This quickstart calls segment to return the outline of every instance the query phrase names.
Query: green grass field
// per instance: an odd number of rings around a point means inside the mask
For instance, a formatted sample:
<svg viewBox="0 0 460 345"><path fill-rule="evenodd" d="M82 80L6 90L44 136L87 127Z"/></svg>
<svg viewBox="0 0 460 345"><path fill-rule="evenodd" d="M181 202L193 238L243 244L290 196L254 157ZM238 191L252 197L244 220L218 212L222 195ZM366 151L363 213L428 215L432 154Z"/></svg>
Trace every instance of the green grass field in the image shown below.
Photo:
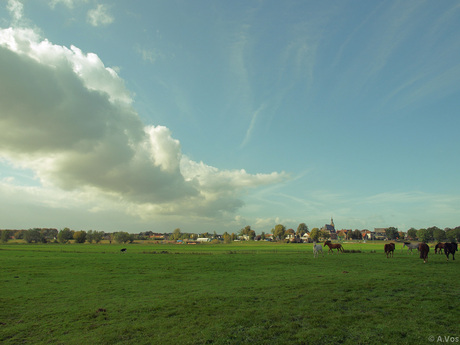
<svg viewBox="0 0 460 345"><path fill-rule="evenodd" d="M0 287L0 343L5 344L388 344L430 344L433 337L455 337L460 337L460 290L459 286L460 260L446 262L445 255L435 255L431 248L428 264L423 264L417 253L409 256L398 243L394 258L386 259L382 244L344 244L344 248L362 251L314 258L310 244L235 243L231 244L170 245L154 244L107 245L47 244L38 245L12 244L0 245ZM119 253L121 247L129 248L126 254Z"/></svg>

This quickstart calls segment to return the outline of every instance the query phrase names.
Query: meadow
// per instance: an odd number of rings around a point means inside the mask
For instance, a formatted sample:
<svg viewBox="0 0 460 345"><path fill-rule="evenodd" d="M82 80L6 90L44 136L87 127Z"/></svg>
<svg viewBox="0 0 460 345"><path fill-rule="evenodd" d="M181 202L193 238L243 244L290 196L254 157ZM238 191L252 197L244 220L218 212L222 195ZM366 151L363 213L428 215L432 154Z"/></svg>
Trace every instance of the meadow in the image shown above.
<svg viewBox="0 0 460 345"><path fill-rule="evenodd" d="M428 263L424 265L417 253L410 255L397 244L394 258L387 259L383 251L383 243L345 243L343 248L360 252L313 257L312 244L242 243L178 245L170 244L19 244L9 243L0 245L0 343L5 344L429 344L449 339L453 342L460 336L460 290L458 282L460 260L446 262L445 255L435 255L431 247ZM119 253L122 247L127 247L127 253Z"/></svg>

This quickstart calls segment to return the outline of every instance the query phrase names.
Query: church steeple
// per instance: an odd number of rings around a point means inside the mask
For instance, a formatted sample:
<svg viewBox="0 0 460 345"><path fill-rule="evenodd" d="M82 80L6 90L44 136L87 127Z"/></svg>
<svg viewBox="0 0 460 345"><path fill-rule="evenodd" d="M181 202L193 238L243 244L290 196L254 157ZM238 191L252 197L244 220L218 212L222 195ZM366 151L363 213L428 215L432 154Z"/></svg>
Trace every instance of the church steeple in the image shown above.
<svg viewBox="0 0 460 345"><path fill-rule="evenodd" d="M331 225L334 229L335 227L332 216L331 217Z"/></svg>

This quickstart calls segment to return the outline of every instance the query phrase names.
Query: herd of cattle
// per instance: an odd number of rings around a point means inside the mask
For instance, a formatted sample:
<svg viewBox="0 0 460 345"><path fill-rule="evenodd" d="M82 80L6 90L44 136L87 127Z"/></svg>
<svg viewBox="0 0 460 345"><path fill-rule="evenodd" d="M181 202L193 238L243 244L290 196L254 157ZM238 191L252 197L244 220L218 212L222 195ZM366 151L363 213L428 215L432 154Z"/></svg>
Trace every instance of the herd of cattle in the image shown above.
<svg viewBox="0 0 460 345"><path fill-rule="evenodd" d="M447 242L445 243L440 243L436 244L435 249L435 254L442 253L443 249L448 262L449 258L449 255L452 254L452 260L455 260L455 252L458 251L458 247L457 243L453 242L449 243ZM425 243L416 243L404 242L403 247L401 248L408 247L408 252L412 253L412 249L417 249L420 254L420 258L424 260L424 263L426 263L428 259L428 254L430 250L429 246ZM328 253L331 252L333 253L333 249L337 249L337 252L343 252L343 248L341 244L332 244L331 241L327 241L324 243L324 247L329 247ZM384 250L387 258L393 257L395 248L395 243L388 243L384 245ZM321 245L314 243L313 246L313 251L314 257L317 257L319 253L323 254L322 247Z"/></svg>

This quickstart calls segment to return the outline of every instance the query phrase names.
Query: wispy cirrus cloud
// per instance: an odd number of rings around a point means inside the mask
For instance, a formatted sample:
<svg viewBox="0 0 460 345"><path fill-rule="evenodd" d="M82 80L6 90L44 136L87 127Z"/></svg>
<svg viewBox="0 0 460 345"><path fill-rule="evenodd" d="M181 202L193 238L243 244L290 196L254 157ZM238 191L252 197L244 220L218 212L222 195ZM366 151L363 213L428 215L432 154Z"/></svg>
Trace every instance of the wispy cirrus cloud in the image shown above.
<svg viewBox="0 0 460 345"><path fill-rule="evenodd" d="M135 49L142 59L144 61L152 64L156 63L160 59L161 59L165 58L165 54L160 51L156 49L151 49L143 47L136 45Z"/></svg>
<svg viewBox="0 0 460 345"><path fill-rule="evenodd" d="M48 3L51 8L55 8L56 5L59 4L66 6L71 9L74 8L75 5L81 3L86 3L89 1L87 0L52 0Z"/></svg>
<svg viewBox="0 0 460 345"><path fill-rule="evenodd" d="M10 13L12 20L12 25L19 25L23 18L23 12L24 10L23 5L20 1L16 0L8 0L7 7L7 9Z"/></svg>
<svg viewBox="0 0 460 345"><path fill-rule="evenodd" d="M105 26L110 24L114 22L114 17L110 14L109 10L109 6L104 4L98 4L95 8L88 11L87 16L87 20L91 25L96 26Z"/></svg>
<svg viewBox="0 0 460 345"><path fill-rule="evenodd" d="M248 128L247 129L246 134L243 141L240 146L242 148L246 146L250 140L255 126L260 113L263 112L266 107L265 103L264 105L263 103L252 115L251 121Z"/></svg>

